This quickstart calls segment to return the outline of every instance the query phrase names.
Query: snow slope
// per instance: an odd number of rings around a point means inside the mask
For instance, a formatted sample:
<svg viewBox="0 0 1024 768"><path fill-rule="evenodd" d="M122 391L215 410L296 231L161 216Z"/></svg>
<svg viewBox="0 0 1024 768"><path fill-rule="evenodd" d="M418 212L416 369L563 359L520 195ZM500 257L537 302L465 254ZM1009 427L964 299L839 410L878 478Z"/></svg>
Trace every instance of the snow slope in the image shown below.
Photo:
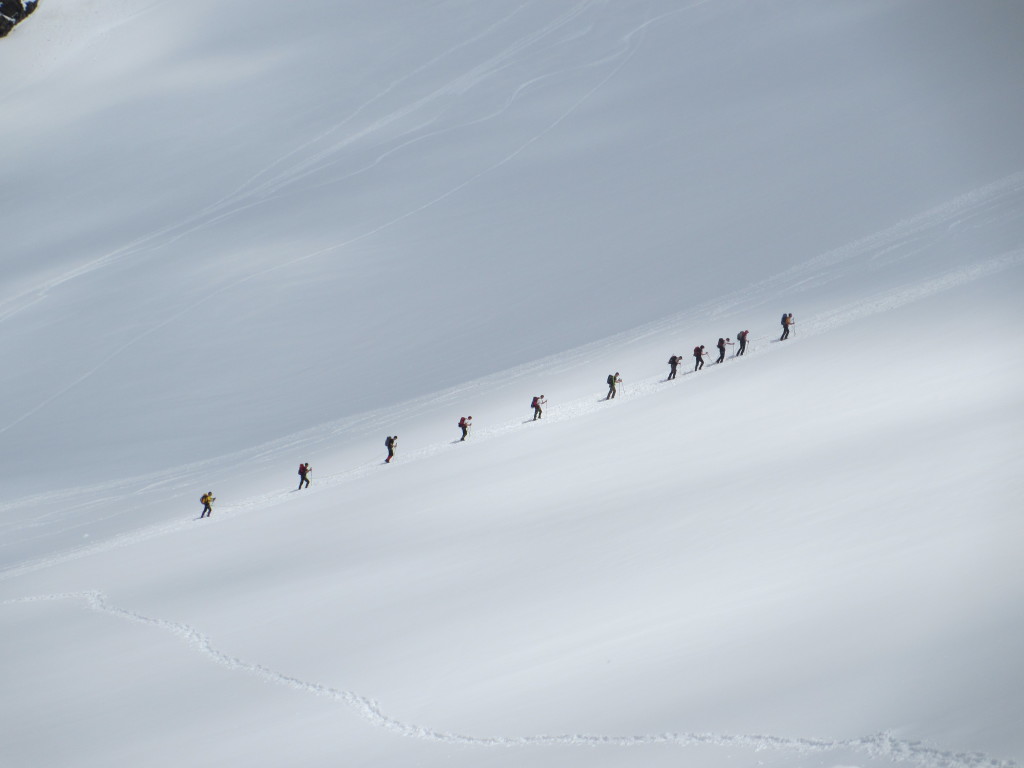
<svg viewBox="0 0 1024 768"><path fill-rule="evenodd" d="M0 592L5 695L0 700L0 755L5 765L561 765L1014 766L1024 760L1024 566L1020 565L1024 354L1014 339L1024 261L1024 145L1019 138L1022 11L1006 3L639 2L304 4L291 19L265 2L77 2L46 5L0 47L3 373ZM665 383L666 359L749 327L755 340L748 355ZM616 401L603 403L605 375L618 369L626 382ZM543 421L528 424L530 397L543 391L551 404ZM218 497L213 518L199 522L197 497L211 487ZM795 337L776 344L781 311L796 313ZM397 463L382 466L384 435L401 435ZM313 487L293 492L298 462L313 463ZM472 439L455 445L457 417L474 414Z"/></svg>

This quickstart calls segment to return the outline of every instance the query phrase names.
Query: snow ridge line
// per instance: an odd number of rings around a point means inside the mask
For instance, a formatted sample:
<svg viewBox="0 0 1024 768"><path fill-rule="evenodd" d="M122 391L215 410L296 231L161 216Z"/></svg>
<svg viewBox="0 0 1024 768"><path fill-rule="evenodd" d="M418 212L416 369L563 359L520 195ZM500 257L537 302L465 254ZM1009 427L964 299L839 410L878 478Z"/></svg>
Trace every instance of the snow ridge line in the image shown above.
<svg viewBox="0 0 1024 768"><path fill-rule="evenodd" d="M230 655L218 649L207 635L187 624L151 617L111 604L103 593L95 590L32 596L5 600L2 605L68 601L79 602L92 611L133 623L157 628L180 638L189 646L222 667L254 676L270 683L344 704L355 710L365 721L403 737L455 745L486 747L610 746L631 747L660 744L673 744L683 748L701 746L744 748L756 751L784 751L802 754L853 751L870 757L911 764L925 768L1019 768L1017 762L990 757L984 754L946 751L915 741L899 740L887 732L849 739L805 738L776 736L673 732L627 736L577 734L481 737L433 730L424 726L402 722L387 715L377 701L359 694L300 679Z"/></svg>
<svg viewBox="0 0 1024 768"><path fill-rule="evenodd" d="M750 304L767 291L799 293L841 279L844 274L835 268L851 262L884 262L906 258L900 253L932 232L934 237L944 237L987 210L1002 205L1011 205L1016 212L1020 206L1014 200L1024 194L1024 171L1018 171L981 187L966 192L928 210L897 222L886 228L828 251L787 269L756 284L700 305L695 312L712 316L718 316ZM662 325L672 317L652 325Z"/></svg>

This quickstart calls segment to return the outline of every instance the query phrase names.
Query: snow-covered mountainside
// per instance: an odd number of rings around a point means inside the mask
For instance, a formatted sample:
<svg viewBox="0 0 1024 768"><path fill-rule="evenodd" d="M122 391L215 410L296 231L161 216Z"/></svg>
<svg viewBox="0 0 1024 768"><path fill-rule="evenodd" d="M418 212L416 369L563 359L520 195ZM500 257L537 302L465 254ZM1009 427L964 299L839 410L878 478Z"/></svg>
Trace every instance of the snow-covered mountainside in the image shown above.
<svg viewBox="0 0 1024 768"><path fill-rule="evenodd" d="M408 766L849 766L1010 767L1024 762L1024 565L1020 564L1024 347L1015 341L1024 271L1023 8L998 1L704 2L341 3L181 2L67 0L52 4L0 44L0 393L0 658L4 659L0 759L10 766ZM716 364L715 341L750 329L748 352ZM395 462L384 466L384 436L399 435ZM302 461L313 464L311 487L295 491ZM624 383L610 402L604 379L617 370ZM216 495L211 518L199 519L201 493ZM460 443L458 417L473 414L473 433ZM782 312L796 317L790 338L779 342ZM710 360L694 373L693 347L704 344ZM538 422L528 405L542 393L549 403ZM666 382L670 355L683 357L678 378Z"/></svg>

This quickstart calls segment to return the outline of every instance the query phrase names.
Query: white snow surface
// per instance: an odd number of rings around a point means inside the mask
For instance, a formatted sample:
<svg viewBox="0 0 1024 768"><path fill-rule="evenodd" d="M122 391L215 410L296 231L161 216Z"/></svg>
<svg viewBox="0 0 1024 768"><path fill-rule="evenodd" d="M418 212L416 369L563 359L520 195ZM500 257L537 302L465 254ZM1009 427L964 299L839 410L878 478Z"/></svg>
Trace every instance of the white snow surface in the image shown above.
<svg viewBox="0 0 1024 768"><path fill-rule="evenodd" d="M0 766L702 766L1002 768L1024 765L1024 445L1024 347L1019 340L1024 262L1024 4L991 0L785 0L434 2L50 0L0 45L0 658ZM751 329L749 353L713 365L716 339ZM384 436L400 435L396 461L384 466ZM695 374L690 351L706 344L712 360ZM301 461L313 465L311 488L295 491ZM603 400L611 371L625 380L615 401ZM198 519L201 493L217 495L212 518ZM530 398L548 397L544 419L531 422ZM458 417L473 414L474 433L459 444ZM796 317L792 338L777 342L785 311ZM678 379L665 382L670 354L684 356Z"/></svg>

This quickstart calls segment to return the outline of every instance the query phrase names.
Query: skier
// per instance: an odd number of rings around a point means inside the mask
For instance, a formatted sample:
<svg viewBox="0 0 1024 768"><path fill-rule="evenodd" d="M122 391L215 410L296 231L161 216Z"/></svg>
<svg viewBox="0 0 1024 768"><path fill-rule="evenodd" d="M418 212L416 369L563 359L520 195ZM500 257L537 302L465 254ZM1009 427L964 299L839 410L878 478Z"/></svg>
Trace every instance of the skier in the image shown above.
<svg viewBox="0 0 1024 768"><path fill-rule="evenodd" d="M677 372L677 368L682 359L679 355L674 355L669 358L668 364L670 365L670 372L667 380L672 380L676 378Z"/></svg>
<svg viewBox="0 0 1024 768"><path fill-rule="evenodd" d="M615 398L617 391L617 387L622 381L618 371L613 374L609 374L607 378L607 383L609 387L608 393L605 399L607 400Z"/></svg>
<svg viewBox="0 0 1024 768"><path fill-rule="evenodd" d="M737 338L740 344L739 348L736 353L736 356L741 356L745 353L749 330L745 330L737 333Z"/></svg>
<svg viewBox="0 0 1024 768"><path fill-rule="evenodd" d="M212 491L209 491L201 496L200 501L203 505L203 510L200 517L203 518L208 517L212 515L212 503L216 501Z"/></svg>
<svg viewBox="0 0 1024 768"><path fill-rule="evenodd" d="M467 417L461 417L458 423L458 427L462 430L462 436L460 441L465 441L469 434L469 431L472 425L472 415Z"/></svg>
<svg viewBox="0 0 1024 768"><path fill-rule="evenodd" d="M716 363L724 363L726 351L726 346L734 345L729 338L720 338L717 345L719 352L719 356Z"/></svg>
<svg viewBox="0 0 1024 768"><path fill-rule="evenodd" d="M386 436L385 445L388 451L388 455L384 462L389 464L396 452L398 436L394 436Z"/></svg>
<svg viewBox="0 0 1024 768"><path fill-rule="evenodd" d="M694 372L698 371L704 366L704 362L703 357L705 348L703 344L694 348L693 355L696 361Z"/></svg>
<svg viewBox="0 0 1024 768"><path fill-rule="evenodd" d="M788 339L790 332L790 327L795 324L792 313L787 314L783 314L781 322L783 331L779 341Z"/></svg>
<svg viewBox="0 0 1024 768"><path fill-rule="evenodd" d="M534 410L533 421L542 418L543 412L542 406L547 402L545 396L541 395L539 396L535 396L532 401L531 406Z"/></svg>
<svg viewBox="0 0 1024 768"><path fill-rule="evenodd" d="M300 490L304 487L309 487L310 481L311 468L308 463L302 463L299 467L298 472L300 479L299 485L297 490Z"/></svg>

